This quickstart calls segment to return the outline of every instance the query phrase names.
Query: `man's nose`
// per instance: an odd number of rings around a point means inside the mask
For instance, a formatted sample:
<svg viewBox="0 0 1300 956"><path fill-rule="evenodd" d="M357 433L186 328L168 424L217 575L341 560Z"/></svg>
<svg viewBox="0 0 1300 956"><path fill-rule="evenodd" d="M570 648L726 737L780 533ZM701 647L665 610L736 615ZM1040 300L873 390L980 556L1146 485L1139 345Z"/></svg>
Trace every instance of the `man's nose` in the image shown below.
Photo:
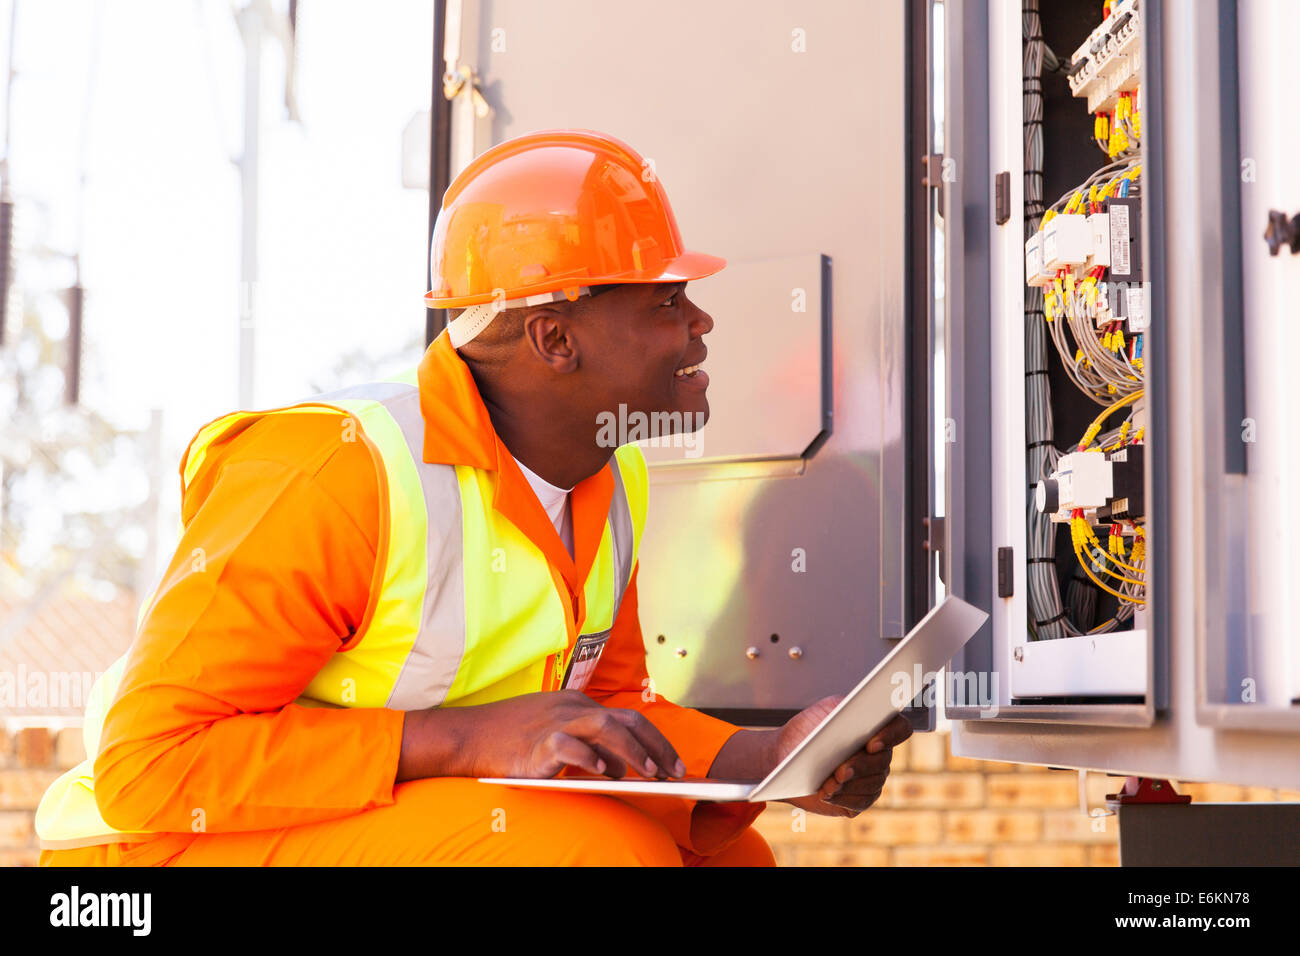
<svg viewBox="0 0 1300 956"><path fill-rule="evenodd" d="M690 327L692 335L696 337L706 334L712 330L714 326L714 321L710 315L692 302L691 304L692 314L690 321Z"/></svg>

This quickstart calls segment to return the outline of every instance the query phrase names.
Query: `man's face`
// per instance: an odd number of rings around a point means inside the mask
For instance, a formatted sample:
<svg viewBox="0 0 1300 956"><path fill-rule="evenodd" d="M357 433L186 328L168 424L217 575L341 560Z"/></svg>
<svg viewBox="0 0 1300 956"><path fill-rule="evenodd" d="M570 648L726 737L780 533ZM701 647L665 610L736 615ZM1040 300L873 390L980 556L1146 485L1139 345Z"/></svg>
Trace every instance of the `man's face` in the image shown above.
<svg viewBox="0 0 1300 956"><path fill-rule="evenodd" d="M703 364L707 349L701 338L714 327L712 318L688 299L684 282L659 284L624 284L595 297L586 313L580 340L583 379L600 411L618 412L619 403L626 404L628 414L639 411L649 416L657 412L672 413L673 430L693 431L704 424L710 412L706 396L708 375L702 368L686 376L677 372Z"/></svg>

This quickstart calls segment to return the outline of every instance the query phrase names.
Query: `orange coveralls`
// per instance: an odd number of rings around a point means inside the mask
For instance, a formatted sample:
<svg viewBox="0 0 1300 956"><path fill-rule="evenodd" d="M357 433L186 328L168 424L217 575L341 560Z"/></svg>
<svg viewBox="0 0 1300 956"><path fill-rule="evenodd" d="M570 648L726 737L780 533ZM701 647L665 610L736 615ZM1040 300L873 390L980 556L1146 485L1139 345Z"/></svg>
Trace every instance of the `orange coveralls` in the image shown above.
<svg viewBox="0 0 1300 956"><path fill-rule="evenodd" d="M95 768L97 798L106 819L118 829L152 831L144 840L41 852L41 865L671 864L772 865L772 852L750 825L763 804L702 804L670 797L639 798L510 789L465 778L430 778L394 785L405 713L385 708L312 708L293 703L322 664L356 637L379 573L382 489L369 445L341 441L338 417L297 415L264 418L214 445L182 500L183 535L130 652L119 695L107 713ZM564 582L575 621L585 613L582 584L595 556L613 482L587 478L572 493L575 561L492 427L471 375L443 333L427 351L418 368L427 461L470 464L500 471L497 507L540 547ZM609 706L639 709L673 743L691 776L704 776L735 726L661 699L642 701L645 665L634 574L605 650L585 693ZM205 573L192 572L197 555L205 562Z"/></svg>

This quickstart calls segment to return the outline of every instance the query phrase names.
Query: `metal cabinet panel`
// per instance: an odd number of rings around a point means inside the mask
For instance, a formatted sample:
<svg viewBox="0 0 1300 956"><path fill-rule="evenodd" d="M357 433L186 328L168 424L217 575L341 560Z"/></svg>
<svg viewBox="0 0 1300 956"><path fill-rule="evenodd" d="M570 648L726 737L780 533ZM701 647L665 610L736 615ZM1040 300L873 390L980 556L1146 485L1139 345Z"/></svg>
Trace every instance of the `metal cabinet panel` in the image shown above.
<svg viewBox="0 0 1300 956"><path fill-rule="evenodd" d="M1222 314L1206 316L1200 347L1202 373L1198 413L1203 422L1206 467L1196 524L1204 532L1204 561L1199 569L1205 609L1197 618L1198 717L1206 726L1300 731L1300 638L1296 628L1300 567L1286 515L1292 511L1300 459L1294 426L1300 391L1296 389L1293 363L1300 340L1292 315L1300 281L1300 259L1284 243L1274 256L1264 238L1273 211L1292 218L1300 212L1300 186L1294 172L1300 142L1283 63L1300 30L1300 7L1276 0L1222 2L1220 39L1220 94L1232 110L1224 114L1219 144L1226 144L1218 166L1219 203L1224 219L1223 235L1205 238L1214 260L1210 270L1223 276Z"/></svg>
<svg viewBox="0 0 1300 956"><path fill-rule="evenodd" d="M650 6L557 0L484 0L459 48L492 110L492 141L542 127L585 127L608 131L644 153L669 193L687 245L743 263L822 253L834 263L829 366L834 427L812 457L797 446L808 429L803 411L762 456L804 454L782 465L716 464L675 475L652 474L649 527L641 550L640 614L658 690L680 703L733 712L795 709L824 694L845 690L904 633L904 544L906 368L904 318L905 9L902 3L691 2L671 0ZM792 387L800 403L819 392L819 368L812 364L749 363L744 353L725 354L705 337L720 386L756 397ZM745 296L712 295L705 279L697 286L717 325L764 337L775 333L767 322L753 325ZM774 309L790 307L790 290L773 286Z"/></svg>
<svg viewBox="0 0 1300 956"><path fill-rule="evenodd" d="M723 317L706 336L710 381L708 422L699 432L667 434L667 428L651 427L652 436L640 443L650 467L689 466L729 461L796 460L812 454L831 432L830 321L830 261L821 254L729 263L723 271L689 289L693 302L707 312Z"/></svg>

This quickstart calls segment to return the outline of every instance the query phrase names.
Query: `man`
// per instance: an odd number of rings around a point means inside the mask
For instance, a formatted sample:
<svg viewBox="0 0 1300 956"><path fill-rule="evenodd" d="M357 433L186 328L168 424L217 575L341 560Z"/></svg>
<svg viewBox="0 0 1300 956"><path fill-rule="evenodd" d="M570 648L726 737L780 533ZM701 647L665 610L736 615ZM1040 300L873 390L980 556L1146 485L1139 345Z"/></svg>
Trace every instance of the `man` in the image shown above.
<svg viewBox="0 0 1300 956"><path fill-rule="evenodd" d="M750 825L762 806L525 790L477 783L480 776L551 776L571 769L613 776L761 778L836 704L828 697L773 731L747 731L659 698L646 674L636 595L637 556L646 518L646 466L636 446L609 447L597 425L609 411L669 412L690 425L707 417L704 337L714 322L687 298L685 283L720 270L724 260L684 250L665 192L631 148L603 134L572 130L531 134L499 145L474 161L448 189L434 234L431 304L456 311L411 378L350 389L283 410L228 415L200 430L182 462L184 533L174 558L143 612L137 641L97 686L86 718L88 760L52 785L36 815L44 864L772 864L772 852ZM874 803L887 776L891 749L911 733L900 716L811 795L790 802L812 812L852 816Z"/></svg>

